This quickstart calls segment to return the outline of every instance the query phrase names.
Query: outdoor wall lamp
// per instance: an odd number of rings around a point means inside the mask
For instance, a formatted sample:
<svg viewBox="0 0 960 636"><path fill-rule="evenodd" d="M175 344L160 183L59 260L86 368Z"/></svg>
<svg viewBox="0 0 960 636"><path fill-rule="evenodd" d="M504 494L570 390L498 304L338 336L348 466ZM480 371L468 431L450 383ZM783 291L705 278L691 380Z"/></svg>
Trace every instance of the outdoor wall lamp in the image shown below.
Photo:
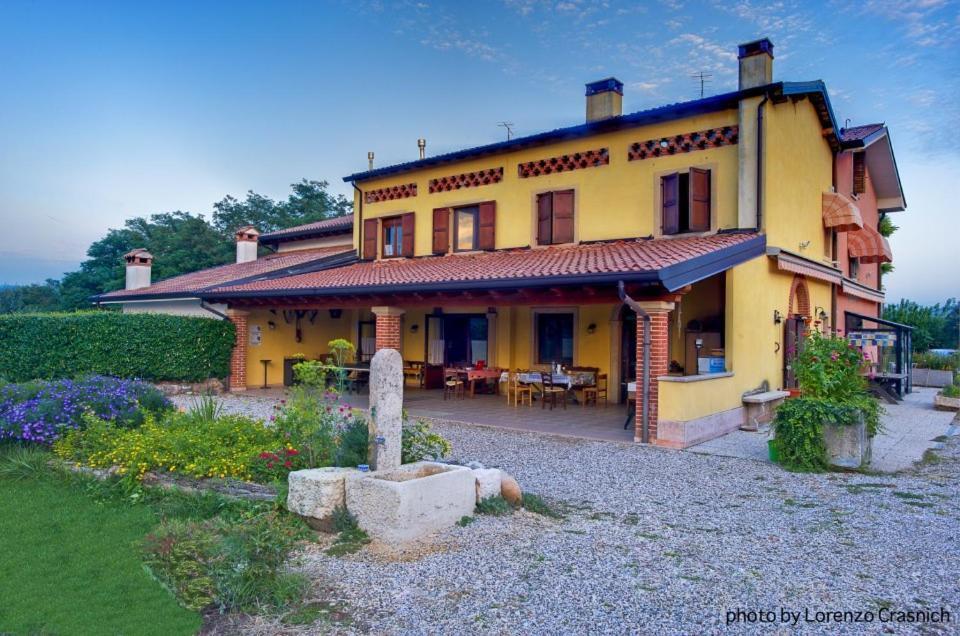
<svg viewBox="0 0 960 636"><path fill-rule="evenodd" d="M412 333L417 333L419 330L419 325L417 324L413 324L412 326L411 324L410 331Z"/></svg>
<svg viewBox="0 0 960 636"><path fill-rule="evenodd" d="M342 309L330 309L329 314L332 319L339 319L342 315Z"/></svg>
<svg viewBox="0 0 960 636"><path fill-rule="evenodd" d="M276 323L273 321L268 321L267 325L270 330L275 330L276 328Z"/></svg>
<svg viewBox="0 0 960 636"><path fill-rule="evenodd" d="M595 333L597 329L597 325L594 323L590 323L587 327L586 332L591 335Z"/></svg>
<svg viewBox="0 0 960 636"><path fill-rule="evenodd" d="M828 315L823 307L818 306L814 309L819 319L823 322L827 321Z"/></svg>
<svg viewBox="0 0 960 636"><path fill-rule="evenodd" d="M783 319L782 315L779 311L775 309L774 312L773 316L774 324L781 324Z"/></svg>

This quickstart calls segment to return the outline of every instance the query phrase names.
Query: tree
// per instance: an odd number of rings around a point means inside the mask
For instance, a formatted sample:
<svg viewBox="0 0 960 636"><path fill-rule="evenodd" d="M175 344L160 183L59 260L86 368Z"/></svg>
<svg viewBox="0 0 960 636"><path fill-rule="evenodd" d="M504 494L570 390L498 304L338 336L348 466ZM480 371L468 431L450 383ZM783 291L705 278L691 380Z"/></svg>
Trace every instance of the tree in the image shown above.
<svg viewBox="0 0 960 636"><path fill-rule="evenodd" d="M958 348L958 299L948 299L943 305L939 304L924 306L910 300L902 299L898 304L885 307L882 315L885 319L914 327L912 335L912 349L916 352L922 352L932 348Z"/></svg>
<svg viewBox="0 0 960 636"><path fill-rule="evenodd" d="M351 213L353 203L342 195L333 195L328 192L328 182L303 179L299 182L291 184L292 192L285 201L278 202L249 190L243 202L229 195L214 205L213 225L224 237L231 237L238 228L247 225L252 225L264 233Z"/></svg>
<svg viewBox="0 0 960 636"><path fill-rule="evenodd" d="M56 310L60 307L59 288L59 281L49 280L42 284L37 284L13 286L7 286L0 289L0 313L31 312L43 312Z"/></svg>

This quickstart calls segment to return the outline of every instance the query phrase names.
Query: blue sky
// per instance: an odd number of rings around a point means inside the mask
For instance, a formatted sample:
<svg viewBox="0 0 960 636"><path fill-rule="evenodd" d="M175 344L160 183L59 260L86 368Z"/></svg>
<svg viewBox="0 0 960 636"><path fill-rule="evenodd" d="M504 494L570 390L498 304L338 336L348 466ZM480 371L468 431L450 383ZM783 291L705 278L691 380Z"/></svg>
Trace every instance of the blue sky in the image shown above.
<svg viewBox="0 0 960 636"><path fill-rule="evenodd" d="M278 198L287 195L289 184L303 177L329 180L335 191L349 193L339 178L365 166L367 150L375 150L378 166L416 158L416 138L427 137L429 154L503 139L499 121L513 121L516 134L528 134L583 120L583 83L613 74L625 83L625 111L698 97L699 88L690 73L711 72L708 94L736 88L735 44L766 35L775 43L775 80L825 79L838 117L854 124L885 120L891 129L910 210L894 218L901 229L893 238L896 272L887 279L888 297L935 301L960 292L955 249L960 231L955 198L946 193L960 173L960 151L955 139L960 120L960 2L944 0L868 0L859 2L725 1L600 2L519 0L496 2L377 1L373 2L57 2L5 0L0 9L0 213L7 240L0 244L0 283L38 281L77 266L90 243L129 217L179 209L206 214L223 195L241 196L249 189Z"/></svg>

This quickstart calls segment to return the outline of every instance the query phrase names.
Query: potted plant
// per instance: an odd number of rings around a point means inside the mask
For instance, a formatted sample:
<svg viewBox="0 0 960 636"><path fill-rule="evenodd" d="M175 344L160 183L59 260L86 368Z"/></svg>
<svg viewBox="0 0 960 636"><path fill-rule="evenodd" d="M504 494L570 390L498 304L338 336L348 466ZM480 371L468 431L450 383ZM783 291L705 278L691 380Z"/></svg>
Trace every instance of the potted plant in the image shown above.
<svg viewBox="0 0 960 636"><path fill-rule="evenodd" d="M792 363L803 396L786 401L778 410L774 425L776 436L772 445L781 464L797 470L822 470L829 466L857 469L869 465L872 454L872 441L880 426L880 405L866 392L866 380L863 375L865 361L861 350L840 337L823 335L812 330L800 354Z"/></svg>

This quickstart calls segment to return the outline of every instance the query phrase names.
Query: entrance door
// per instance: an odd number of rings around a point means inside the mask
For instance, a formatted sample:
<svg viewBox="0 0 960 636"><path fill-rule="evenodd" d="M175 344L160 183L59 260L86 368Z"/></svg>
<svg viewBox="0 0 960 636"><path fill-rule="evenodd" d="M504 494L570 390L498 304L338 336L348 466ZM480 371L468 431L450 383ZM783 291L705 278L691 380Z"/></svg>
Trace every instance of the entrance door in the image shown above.
<svg viewBox="0 0 960 636"><path fill-rule="evenodd" d="M487 361L487 330L488 326L486 314L452 314L443 316L444 361L447 366L471 366L480 360Z"/></svg>
<svg viewBox="0 0 960 636"><path fill-rule="evenodd" d="M784 360L784 388L798 388L798 384L792 366L793 360L799 355L806 343L807 329L806 321L800 317L793 317L785 320L784 352L783 358Z"/></svg>
<svg viewBox="0 0 960 636"><path fill-rule="evenodd" d="M621 312L621 349L620 372L620 399L621 403L625 402L627 397L627 383L636 380L637 376L636 360L637 346L637 314L626 305Z"/></svg>

